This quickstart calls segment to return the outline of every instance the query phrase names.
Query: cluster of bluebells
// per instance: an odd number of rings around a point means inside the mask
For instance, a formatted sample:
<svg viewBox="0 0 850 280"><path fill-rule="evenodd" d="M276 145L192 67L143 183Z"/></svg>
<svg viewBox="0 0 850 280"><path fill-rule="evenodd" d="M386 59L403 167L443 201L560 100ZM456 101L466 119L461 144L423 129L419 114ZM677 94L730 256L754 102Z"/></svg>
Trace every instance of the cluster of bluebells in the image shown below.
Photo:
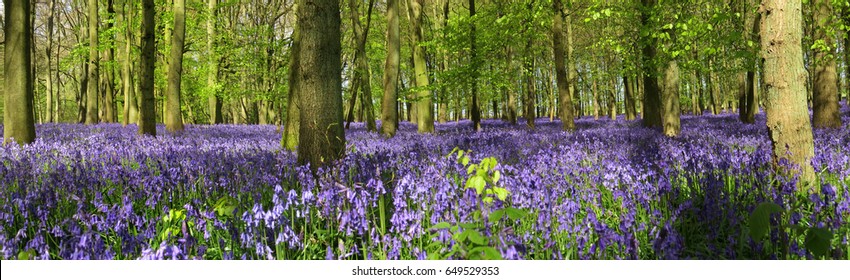
<svg viewBox="0 0 850 280"><path fill-rule="evenodd" d="M410 123L403 123L397 136L388 140L356 123L347 133L348 145L344 159L313 174L307 166L297 166L295 154L281 149L278 126L188 125L184 133L170 136L159 126L157 138L136 135L136 126L56 124L38 125L36 142L24 146L4 145L0 149L0 258L81 259L425 259L444 253L459 245L448 230L429 229L437 222L474 222L477 210L516 207L530 214L499 230L485 230L489 243L507 259L561 259L812 258L800 240L788 240L774 230L764 243L746 238L748 215L759 202L774 202L787 209L790 224L824 228L834 233L830 258L847 258L850 208L850 129L815 130L815 167L818 172L820 193L798 194L795 181L773 168L763 114L755 124L741 124L732 114L715 116L682 116L682 135L670 139L651 129L642 128L638 121L578 119L576 132L562 132L560 122L540 119L535 130L497 120L483 121L481 132L471 132L471 122L439 124L435 134L421 136ZM452 157L447 157L454 147L472 151L472 162L495 156L502 179L497 183L511 192L505 202L486 203L473 191L462 188L467 170ZM843 109L844 123L850 123L848 107ZM780 255L782 244L789 244L786 256Z"/></svg>

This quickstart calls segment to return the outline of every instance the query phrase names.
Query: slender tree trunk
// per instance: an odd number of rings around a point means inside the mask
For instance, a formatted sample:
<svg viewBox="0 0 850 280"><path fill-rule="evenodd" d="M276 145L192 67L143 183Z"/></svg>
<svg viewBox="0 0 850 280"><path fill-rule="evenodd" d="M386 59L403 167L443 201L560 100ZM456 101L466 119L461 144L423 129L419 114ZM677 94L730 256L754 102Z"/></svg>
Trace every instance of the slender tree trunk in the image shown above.
<svg viewBox="0 0 850 280"><path fill-rule="evenodd" d="M115 59L115 49L114 44L110 44L110 48L106 50L105 62L109 63L105 70L106 72L104 77L106 89L105 88L103 106L104 122L111 123L117 122L116 104L114 99L116 94L115 79L115 74L114 67L111 66ZM115 13L113 0L107 0L107 7L108 16L107 23L107 30L112 30L114 26ZM110 41L114 41L114 35L111 35Z"/></svg>
<svg viewBox="0 0 850 280"><path fill-rule="evenodd" d="M828 35L827 29L833 25L833 10L831 0L814 0L814 20L816 25L814 34L815 40L822 40L826 46L830 46L828 50L819 48L815 49L813 96L813 117L812 126L822 128L838 128L842 125L839 113L839 92L837 86L837 69L835 56L832 52L833 40L831 35Z"/></svg>
<svg viewBox="0 0 850 280"><path fill-rule="evenodd" d="M298 147L298 162L304 164L309 163L314 173L318 168L343 157L345 149L345 138L343 126L341 91L341 54L340 29L341 21L339 12L340 8L339 0L302 0L303 5L299 5L297 13L300 40L299 57L299 67L298 84L300 95L301 114Z"/></svg>
<svg viewBox="0 0 850 280"><path fill-rule="evenodd" d="M170 132L179 132L184 130L180 99L181 88L182 65L185 34L185 0L173 0L174 27L172 35L169 66L168 73L168 85L166 95L165 121L166 129Z"/></svg>
<svg viewBox="0 0 850 280"><path fill-rule="evenodd" d="M509 123L513 124L517 124L517 105L516 94L513 87L504 86L503 89L507 96L506 113L507 118ZM512 64L513 60L513 55L512 48L508 46L507 55L507 61L509 72L513 72Z"/></svg>
<svg viewBox="0 0 850 280"><path fill-rule="evenodd" d="M775 164L780 164L780 159L784 159L800 168L793 172L799 174L803 184L797 185L804 188L806 182L812 183L816 177L810 160L814 157L813 136L806 105L805 76L801 43L802 33L802 22L801 1L764 0L759 10L762 15L761 28L761 54L764 61L764 70L767 124Z"/></svg>
<svg viewBox="0 0 850 280"><path fill-rule="evenodd" d="M123 120L123 125L125 126L131 123L137 123L138 108L135 95L132 74L132 52L131 45L133 33L131 27L132 21L133 5L131 1L125 1L122 5L123 13L119 15L118 20L125 25L125 32L118 32L123 38L123 52L119 55L123 55L122 64L122 81L124 97Z"/></svg>
<svg viewBox="0 0 850 280"><path fill-rule="evenodd" d="M481 128L481 114L479 106L478 86L477 82L478 74L478 67L476 39L476 25L474 19L476 11L475 8L475 0L469 0L469 16L473 19L470 24L470 53L469 51L470 58L471 74L470 78L472 99L471 102L471 115L474 131L479 131Z"/></svg>
<svg viewBox="0 0 850 280"><path fill-rule="evenodd" d="M616 92L617 92L615 79L611 78L610 80L609 78L609 85L610 87L608 91L609 92L608 99L608 106L609 116L611 120L616 120L616 119L618 112L618 107L616 97Z"/></svg>
<svg viewBox="0 0 850 280"><path fill-rule="evenodd" d="M210 89L208 98L210 114L210 118L209 122L212 124L219 124L223 123L222 102L218 95L218 68L219 60L214 47L216 34L215 29L217 2L219 0L207 0L207 5L208 19L206 24L207 38L207 61L209 68L207 75L207 85Z"/></svg>
<svg viewBox="0 0 850 280"><path fill-rule="evenodd" d="M849 108L850 106L850 29L845 29L844 50L844 57L845 61L844 65L845 75L844 89L845 93L845 102ZM845 6L843 12L844 26L850 26L850 6Z"/></svg>
<svg viewBox="0 0 850 280"><path fill-rule="evenodd" d="M153 0L142 0L142 12L143 16L142 25L140 73L140 93L141 97L139 117L139 133L152 136L156 135L156 119L154 91L154 74L156 57L155 56L155 9Z"/></svg>
<svg viewBox="0 0 850 280"><path fill-rule="evenodd" d="M88 80L90 81L86 98L86 117L85 124L94 124L99 122L98 115L98 98L100 93L99 86L99 69L98 32L99 15L98 10L98 0L88 0L88 13L89 53Z"/></svg>
<svg viewBox="0 0 850 280"><path fill-rule="evenodd" d="M624 102L625 108L626 120L635 120L636 114L634 104L634 99L632 91L633 86L630 82L626 73L622 77L624 88Z"/></svg>
<svg viewBox="0 0 850 280"><path fill-rule="evenodd" d="M33 142L37 134L35 134L33 79L31 68L32 33L31 18L32 13L30 0L5 0L4 19L5 17L4 36L5 40L4 47L4 84L4 143L14 141L21 145Z"/></svg>
<svg viewBox="0 0 850 280"><path fill-rule="evenodd" d="M53 71L52 67L53 63L52 58L52 53L54 42L53 36L54 24L55 6L56 0L51 0L49 3L49 8L47 22L47 45L45 53L47 66L46 77L46 90L47 92L46 97L45 122L52 122L56 121L54 118L54 99L56 98L54 95L54 86L52 72Z"/></svg>
<svg viewBox="0 0 850 280"><path fill-rule="evenodd" d="M384 90L382 100L382 116L381 133L386 137L393 137L396 132L398 124L398 112L399 108L397 99L398 91L399 65L400 55L399 18L399 0L387 0L387 15L388 29L386 37L387 43L387 55L384 67L383 81L383 86Z"/></svg>
<svg viewBox="0 0 850 280"><path fill-rule="evenodd" d="M597 78L595 74L592 81L591 94L591 104L593 108L593 112L594 118L598 120L600 116L600 108L601 106L599 101L598 86L598 76Z"/></svg>

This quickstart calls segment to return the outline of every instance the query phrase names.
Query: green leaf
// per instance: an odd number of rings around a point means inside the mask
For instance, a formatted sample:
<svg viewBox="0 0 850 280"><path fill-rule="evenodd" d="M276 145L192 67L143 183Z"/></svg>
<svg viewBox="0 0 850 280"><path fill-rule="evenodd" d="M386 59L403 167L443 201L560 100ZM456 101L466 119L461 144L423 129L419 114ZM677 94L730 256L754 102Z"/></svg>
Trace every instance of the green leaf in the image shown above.
<svg viewBox="0 0 850 280"><path fill-rule="evenodd" d="M497 169L496 171L494 171L492 178L493 183L497 183L499 181L500 177L500 173Z"/></svg>
<svg viewBox="0 0 850 280"><path fill-rule="evenodd" d="M487 240L483 235L482 237L481 233L476 230L467 230L468 234L468 239L472 242L479 245L485 245L489 242Z"/></svg>
<svg viewBox="0 0 850 280"><path fill-rule="evenodd" d="M465 156L461 158L461 164L465 166L469 164L470 159L467 157Z"/></svg>
<svg viewBox="0 0 850 280"><path fill-rule="evenodd" d="M469 234L469 230L467 230L459 233L455 233L453 236L453 237L456 241L460 243L464 242L467 238Z"/></svg>
<svg viewBox="0 0 850 280"><path fill-rule="evenodd" d="M498 199L502 201L505 201L509 193L509 192L507 189L503 188L494 188L494 192L496 193Z"/></svg>
<svg viewBox="0 0 850 280"><path fill-rule="evenodd" d="M485 259L492 260L501 260L503 259L499 251L492 247L486 247L482 249L485 257Z"/></svg>
<svg viewBox="0 0 850 280"><path fill-rule="evenodd" d="M505 214L505 210L503 209L498 209L500 210L496 210L490 213L488 219L490 223L495 223L499 221Z"/></svg>
<svg viewBox="0 0 850 280"><path fill-rule="evenodd" d="M527 214L525 211L515 208L510 207L512 208L505 208L505 210L507 214L510 219L516 221L522 218Z"/></svg>
<svg viewBox="0 0 850 280"><path fill-rule="evenodd" d="M473 223L459 223L459 226L464 229L473 229L477 228L477 225Z"/></svg>
<svg viewBox="0 0 850 280"><path fill-rule="evenodd" d="M831 246L831 241L834 234L830 231L825 229L819 228L810 228L807 233L805 240L805 245L806 249L816 257L820 258L828 254Z"/></svg>
<svg viewBox="0 0 850 280"><path fill-rule="evenodd" d="M451 225L447 222L441 222L431 227L430 229L434 230L443 229L447 229L451 227Z"/></svg>
<svg viewBox="0 0 850 280"><path fill-rule="evenodd" d="M457 153L457 159L461 159L463 157L464 153L464 151L462 150L458 150ZM457 149L456 147L455 149ZM466 165L465 163L464 165Z"/></svg>
<svg viewBox="0 0 850 280"><path fill-rule="evenodd" d="M749 218L749 234L752 239L758 241L762 240L768 233L770 225L770 215L776 213L780 213L784 211L779 205L769 202L763 202L757 206Z"/></svg>
<svg viewBox="0 0 850 280"><path fill-rule="evenodd" d="M35 255L36 255L36 251L32 249L29 250L18 252L18 260L29 260L34 259Z"/></svg>
<svg viewBox="0 0 850 280"><path fill-rule="evenodd" d="M476 193L480 195L483 191L485 186L485 182L483 178L479 176L476 175L469 178L466 183L465 188L472 188L476 190Z"/></svg>

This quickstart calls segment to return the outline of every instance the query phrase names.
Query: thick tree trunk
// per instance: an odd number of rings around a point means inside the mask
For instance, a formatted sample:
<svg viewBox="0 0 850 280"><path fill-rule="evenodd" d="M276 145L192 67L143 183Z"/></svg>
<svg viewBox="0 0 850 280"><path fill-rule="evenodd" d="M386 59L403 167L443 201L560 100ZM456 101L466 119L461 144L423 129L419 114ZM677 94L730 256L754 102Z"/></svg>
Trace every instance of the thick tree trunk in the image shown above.
<svg viewBox="0 0 850 280"><path fill-rule="evenodd" d="M575 130L575 125L571 92L571 82L568 76L568 71L564 65L572 64L572 60L565 61L564 34L563 26L564 16L561 0L553 0L553 7L554 12L553 21L553 50L555 62L555 70L558 92L558 105L559 111L558 116L562 123L562 130L567 131Z"/></svg>
<svg viewBox="0 0 850 280"><path fill-rule="evenodd" d="M434 132L433 112L431 92L427 88L429 85L429 79L425 57L425 48L419 43L424 41L422 26L423 20L423 12L425 4L425 0L408 0L408 8L411 21L411 30L412 36L414 76L415 86L419 88L417 92L416 113L416 122L419 133L430 133Z"/></svg>
<svg viewBox="0 0 850 280"><path fill-rule="evenodd" d="M801 43L802 33L802 22L801 1L764 0L759 10L762 15L761 28L761 55L764 61L765 98L768 131L772 147L774 162L781 165L781 158L800 168L792 172L800 175L801 182L813 183L815 176L811 161L814 156L813 137L806 104L805 75ZM806 183L797 185L803 187Z"/></svg>
<svg viewBox="0 0 850 280"><path fill-rule="evenodd" d="M32 46L31 6L29 0L6 0L4 14L5 21L4 34L5 41L4 50L4 84L4 143L14 141L21 145L33 142L35 138L35 126L33 100L34 98L31 54Z"/></svg>
<svg viewBox="0 0 850 280"><path fill-rule="evenodd" d="M142 12L143 16L142 25L140 73L140 92L141 99L139 117L139 133L152 136L156 135L156 119L154 91L154 74L156 57L155 56L155 9L153 0L142 0Z"/></svg>
<svg viewBox="0 0 850 280"><path fill-rule="evenodd" d="M345 140L343 125L341 90L341 54L340 29L341 21L339 12L340 8L339 0L302 0L297 12L300 46L298 54L299 60L299 84L301 112L298 147L298 163L309 164L314 172L320 167L335 161L344 156Z"/></svg>
<svg viewBox="0 0 850 280"><path fill-rule="evenodd" d="M663 94L663 107L662 111L663 127L664 134L671 137L677 136L680 132L679 85L679 68L677 62L674 60L670 60L665 70L662 96Z"/></svg>
<svg viewBox="0 0 850 280"><path fill-rule="evenodd" d="M642 105L643 119L642 123L644 127L662 127L662 122L661 110L662 104L660 90L658 83L658 70L656 66L656 39L652 37L649 32L639 40L642 44L642 67L644 88L643 107ZM642 0L643 7L641 15L641 23L646 29L650 24L650 13L655 8L656 0Z"/></svg>
<svg viewBox="0 0 850 280"><path fill-rule="evenodd" d="M822 128L838 128L842 126L839 109L839 92L837 86L837 71L835 55L832 52L833 40L831 35L828 35L827 29L832 25L833 10L831 0L814 0L814 20L816 24L814 38L816 40L822 40L826 46L830 46L830 49L826 50L819 48L815 49L813 96L813 117L812 126Z"/></svg>
<svg viewBox="0 0 850 280"><path fill-rule="evenodd" d="M387 55L384 67L384 72L382 81L384 90L382 100L382 116L381 133L386 137L393 137L397 129L399 115L398 112L399 108L397 99L398 91L399 65L400 55L399 18L399 0L387 0L387 15L388 29L386 37L387 43Z"/></svg>
<svg viewBox="0 0 850 280"><path fill-rule="evenodd" d="M86 98L86 117L85 124L94 124L99 122L98 113L98 98L100 93L99 86L99 68L98 35L98 25L99 21L98 4L98 0L88 0L88 17L89 53L88 78L89 82Z"/></svg>
<svg viewBox="0 0 850 280"><path fill-rule="evenodd" d="M182 65L185 34L185 0L174 0L173 4L174 26L172 33L169 67L168 72L168 86L166 94L165 122L166 128L169 132L179 132L184 130L180 99L181 88Z"/></svg>

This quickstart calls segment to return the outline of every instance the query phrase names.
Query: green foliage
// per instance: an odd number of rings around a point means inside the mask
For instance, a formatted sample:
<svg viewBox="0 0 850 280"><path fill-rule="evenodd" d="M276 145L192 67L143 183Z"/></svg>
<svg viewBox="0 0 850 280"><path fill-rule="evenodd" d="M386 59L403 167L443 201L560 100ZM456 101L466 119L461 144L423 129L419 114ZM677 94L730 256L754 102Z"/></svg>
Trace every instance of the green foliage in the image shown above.
<svg viewBox="0 0 850 280"><path fill-rule="evenodd" d="M790 234L789 240L795 240L799 237L803 237L805 249L810 253L817 258L827 256L831 249L833 237L833 233L827 229L812 226L800 225L790 225L789 220L791 215L785 215L786 211L779 205L771 202L763 202L758 205L749 216L749 235L755 242L762 242L767 237L770 230L776 230L784 234ZM777 226L771 226L771 216L775 214L780 216L780 224Z"/></svg>

